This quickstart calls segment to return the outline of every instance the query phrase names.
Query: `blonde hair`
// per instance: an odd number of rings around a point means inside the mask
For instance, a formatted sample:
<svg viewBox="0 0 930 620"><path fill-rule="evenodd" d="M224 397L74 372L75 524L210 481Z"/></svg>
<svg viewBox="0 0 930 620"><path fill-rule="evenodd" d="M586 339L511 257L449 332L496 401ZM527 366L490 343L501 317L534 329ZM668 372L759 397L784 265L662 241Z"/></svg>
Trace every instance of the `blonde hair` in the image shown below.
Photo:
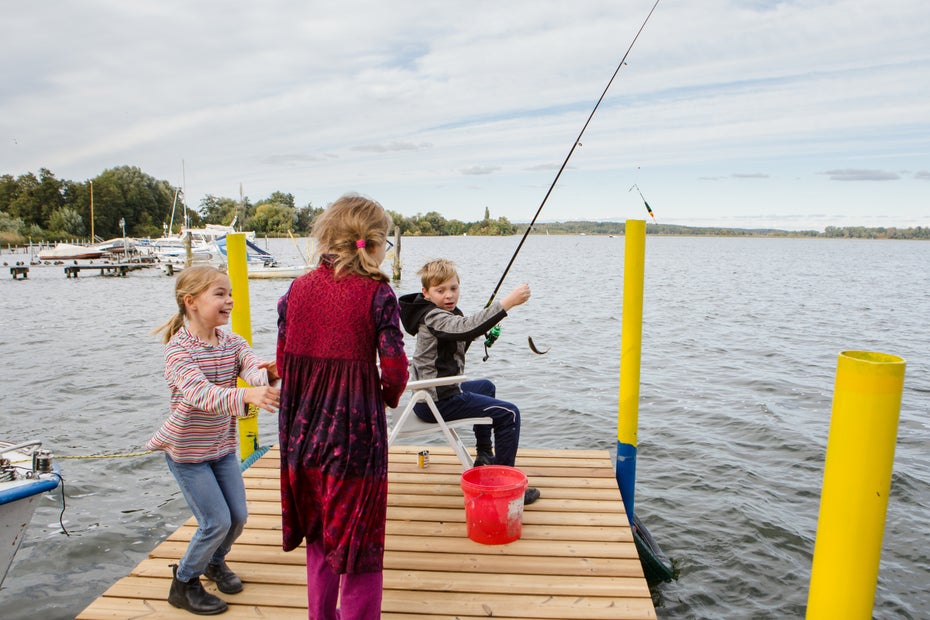
<svg viewBox="0 0 930 620"><path fill-rule="evenodd" d="M196 297L210 287L217 277L226 275L225 271L210 265L199 265L186 268L177 276L175 287L175 296L178 312L165 323L151 332L155 334L163 333L163 343L168 343L184 324L186 313L185 296Z"/></svg>
<svg viewBox="0 0 930 620"><path fill-rule="evenodd" d="M435 259L425 264L417 271L417 275L421 276L422 287L426 289L447 281L454 277L460 281L455 264L451 260L445 259Z"/></svg>
<svg viewBox="0 0 930 620"><path fill-rule="evenodd" d="M333 267L337 278L352 273L386 282L389 278L381 269L380 265L367 249L386 242L388 231L392 222L391 218L380 204L375 201L356 194L346 194L331 204L317 217L312 226L311 235L317 239L317 258L324 255L333 256Z"/></svg>

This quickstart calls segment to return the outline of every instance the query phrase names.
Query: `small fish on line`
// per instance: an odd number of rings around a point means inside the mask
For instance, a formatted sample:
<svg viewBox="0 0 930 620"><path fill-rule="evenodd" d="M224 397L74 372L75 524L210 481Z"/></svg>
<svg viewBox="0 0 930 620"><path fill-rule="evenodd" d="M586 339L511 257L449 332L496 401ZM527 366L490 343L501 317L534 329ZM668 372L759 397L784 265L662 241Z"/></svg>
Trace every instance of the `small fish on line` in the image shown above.
<svg viewBox="0 0 930 620"><path fill-rule="evenodd" d="M535 353L539 355L543 355L547 353L551 350L551 347L547 347L543 352L538 348L536 346L531 336L528 336L528 343L531 350Z"/></svg>

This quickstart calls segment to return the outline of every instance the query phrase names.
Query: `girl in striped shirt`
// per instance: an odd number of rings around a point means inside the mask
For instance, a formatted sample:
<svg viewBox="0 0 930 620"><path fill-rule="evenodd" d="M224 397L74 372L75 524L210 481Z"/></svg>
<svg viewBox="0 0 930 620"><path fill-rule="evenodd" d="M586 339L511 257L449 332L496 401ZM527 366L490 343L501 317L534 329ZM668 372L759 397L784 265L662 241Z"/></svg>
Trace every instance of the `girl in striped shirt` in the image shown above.
<svg viewBox="0 0 930 620"><path fill-rule="evenodd" d="M199 578L201 574L214 581L221 592L231 594L243 590L242 582L226 564L225 557L245 526L247 515L244 485L237 456L237 417L246 415L250 404L274 412L279 404L279 389L270 385L278 381L276 363L259 361L243 337L218 329L228 323L233 305L230 279L223 271L211 266L187 267L177 278L175 290L178 313L154 332L163 334L165 345L165 377L171 391L170 415L146 445L149 449L165 452L166 461L199 525L181 561L173 567L173 577L168 600L172 605L197 614L217 614L227 610L227 603L204 589ZM237 388L239 376L253 388Z"/></svg>

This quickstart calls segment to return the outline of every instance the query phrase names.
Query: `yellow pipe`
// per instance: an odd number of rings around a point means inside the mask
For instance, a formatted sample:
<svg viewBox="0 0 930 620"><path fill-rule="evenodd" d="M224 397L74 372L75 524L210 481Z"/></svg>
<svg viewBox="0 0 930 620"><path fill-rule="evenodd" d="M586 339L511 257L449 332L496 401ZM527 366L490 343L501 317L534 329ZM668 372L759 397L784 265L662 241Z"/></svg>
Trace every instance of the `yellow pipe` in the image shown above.
<svg viewBox="0 0 930 620"><path fill-rule="evenodd" d="M251 347L252 338L246 245L245 233L231 233L226 235L228 271L234 296L234 304L232 314L232 331L244 337ZM240 457L244 462L258 447L258 409L251 405L248 416L238 419ZM239 378L239 387L245 387L249 385Z"/></svg>
<svg viewBox="0 0 930 620"><path fill-rule="evenodd" d="M624 288L623 297L620 376L617 435L616 476L628 521L633 524L636 469L638 421L638 406L640 390L645 249L645 220L627 220L625 226Z"/></svg>
<svg viewBox="0 0 930 620"><path fill-rule="evenodd" d="M621 351L621 365L618 418L618 441L634 446L637 446L638 407L640 387L645 249L645 220L627 220L625 230L625 243Z"/></svg>
<svg viewBox="0 0 930 620"><path fill-rule="evenodd" d="M874 352L846 351L839 355L824 472L823 485L806 615L809 620L833 618L870 620L872 616L896 439L906 362L897 356Z"/></svg>

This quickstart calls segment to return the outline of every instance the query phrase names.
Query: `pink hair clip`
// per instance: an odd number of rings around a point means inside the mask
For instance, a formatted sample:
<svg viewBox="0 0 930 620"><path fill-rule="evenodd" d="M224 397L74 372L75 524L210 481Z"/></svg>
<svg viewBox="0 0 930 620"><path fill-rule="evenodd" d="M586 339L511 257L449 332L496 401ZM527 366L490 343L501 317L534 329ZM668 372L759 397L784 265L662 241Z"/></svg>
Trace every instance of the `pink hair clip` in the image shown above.
<svg viewBox="0 0 930 620"><path fill-rule="evenodd" d="M365 247L366 245L366 240L364 239L358 239L356 242L356 247L360 249Z"/></svg>

